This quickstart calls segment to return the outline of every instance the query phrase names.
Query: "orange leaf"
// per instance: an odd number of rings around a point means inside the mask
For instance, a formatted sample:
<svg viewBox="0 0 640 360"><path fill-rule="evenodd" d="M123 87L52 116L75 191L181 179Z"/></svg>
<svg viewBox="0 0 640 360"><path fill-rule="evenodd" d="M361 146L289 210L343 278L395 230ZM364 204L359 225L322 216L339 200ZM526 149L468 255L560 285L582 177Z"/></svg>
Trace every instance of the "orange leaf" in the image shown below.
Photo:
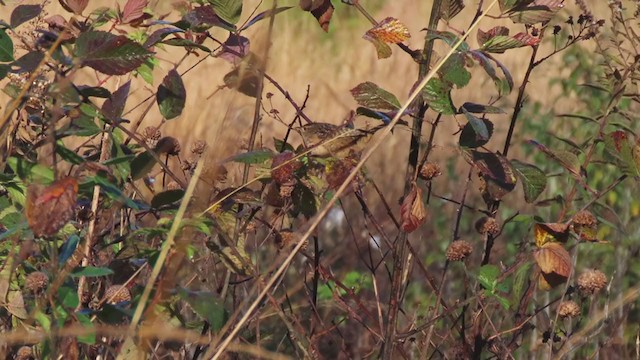
<svg viewBox="0 0 640 360"><path fill-rule="evenodd" d="M534 257L543 274L544 275L555 274L566 279L571 274L572 267L570 254L557 242L548 242L534 253Z"/></svg>
<svg viewBox="0 0 640 360"><path fill-rule="evenodd" d="M411 37L408 28L398 20L391 17L387 17L371 29L367 31L366 35L370 36L386 43L399 43L404 41Z"/></svg>
<svg viewBox="0 0 640 360"><path fill-rule="evenodd" d="M422 199L422 190L414 184L410 192L404 200L401 206L402 230L408 232L413 232L426 220L426 211Z"/></svg>
<svg viewBox="0 0 640 360"><path fill-rule="evenodd" d="M29 226L36 237L49 236L53 235L65 225L74 216L78 190L78 183L76 179L72 177L68 177L59 180L47 187L37 184L32 184L27 188L26 207L26 213Z"/></svg>

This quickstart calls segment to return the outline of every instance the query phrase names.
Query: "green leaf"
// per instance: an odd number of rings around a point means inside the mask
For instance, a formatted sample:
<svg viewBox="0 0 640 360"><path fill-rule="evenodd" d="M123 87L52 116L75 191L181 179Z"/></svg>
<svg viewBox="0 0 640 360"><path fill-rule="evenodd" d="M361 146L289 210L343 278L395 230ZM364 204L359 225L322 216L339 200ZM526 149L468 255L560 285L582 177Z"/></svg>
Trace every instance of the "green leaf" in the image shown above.
<svg viewBox="0 0 640 360"><path fill-rule="evenodd" d="M184 195L184 190L178 189L173 190L169 190L161 192L157 194L152 198L151 202L151 206L156 209L166 205L169 205L181 200Z"/></svg>
<svg viewBox="0 0 640 360"><path fill-rule="evenodd" d="M478 276L478 280L483 287L493 294L498 284L497 280L500 274L500 270L497 266L493 265L485 265L480 268Z"/></svg>
<svg viewBox="0 0 640 360"><path fill-rule="evenodd" d="M78 306L79 300L76 289L69 286L63 286L58 289L58 297L59 303L65 307L70 309L74 309Z"/></svg>
<svg viewBox="0 0 640 360"><path fill-rule="evenodd" d="M228 161L238 162L245 164L261 164L273 158L274 155L272 151L267 149L263 149L259 150L255 150L250 152L242 153L235 155L228 159Z"/></svg>
<svg viewBox="0 0 640 360"><path fill-rule="evenodd" d="M478 104L469 102L466 102L460 107L459 112L466 111L470 113L476 113L487 114L485 113L494 114L501 114L506 113L501 108L493 106L487 105Z"/></svg>
<svg viewBox="0 0 640 360"><path fill-rule="evenodd" d="M511 75L508 71L503 65L493 58L487 53L484 53L480 51L474 50L470 52L475 60L479 62L485 71L492 79L500 96L508 95L513 88L514 84ZM499 77L492 61L500 68L504 76L504 78Z"/></svg>
<svg viewBox="0 0 640 360"><path fill-rule="evenodd" d="M209 323L212 331L217 332L224 326L229 317L228 313L224 308L223 303L218 298L216 294L212 292L206 292L202 291L196 292L187 290L183 288L179 288L178 291L179 296L190 305L194 312Z"/></svg>
<svg viewBox="0 0 640 360"><path fill-rule="evenodd" d="M79 236L74 234L69 237L64 243L61 248L58 263L62 265L69 259L76 249L80 241Z"/></svg>
<svg viewBox="0 0 640 360"><path fill-rule="evenodd" d="M23 158L11 157L7 159L7 163L16 174L22 179L27 179L34 182L38 182L49 183L53 182L54 178L53 170L51 168L38 164L32 163Z"/></svg>
<svg viewBox="0 0 640 360"><path fill-rule="evenodd" d="M162 84L159 87L157 93L157 102L161 113L167 120L172 119L180 115L184 108L186 101L186 90L179 74L175 69L172 69L163 80Z"/></svg>
<svg viewBox="0 0 640 360"><path fill-rule="evenodd" d="M507 50L522 47L527 45L519 40L515 38L510 36L499 35L490 39L481 46L480 50L492 53L503 53Z"/></svg>
<svg viewBox="0 0 640 360"><path fill-rule="evenodd" d="M72 273L71 272L71 277L99 277L106 276L114 274L113 270L108 268L100 267L86 266L88 267L80 268Z"/></svg>
<svg viewBox="0 0 640 360"><path fill-rule="evenodd" d="M213 7L217 15L222 19L227 22L231 24L236 24L239 20L242 12L243 2L242 0L208 0Z"/></svg>
<svg viewBox="0 0 640 360"><path fill-rule="evenodd" d="M438 39L443 41L451 47L452 47L459 41L459 37L451 32L443 31L433 31L429 30L427 37L429 39ZM457 51L465 52L470 50L469 45L464 41L458 46Z"/></svg>
<svg viewBox="0 0 640 360"><path fill-rule="evenodd" d="M147 151L138 154L130 163L131 171L131 176L133 180L137 180L142 178L148 174L154 166L156 162L152 155Z"/></svg>
<svg viewBox="0 0 640 360"><path fill-rule="evenodd" d="M75 317L83 327L83 334L78 336L78 341L82 343L92 345L96 343L96 332L92 331L89 331L89 329L94 329L95 326L91 320L90 317L82 313L76 312Z"/></svg>
<svg viewBox="0 0 640 360"><path fill-rule="evenodd" d="M422 95L431 108L435 111L445 115L451 115L455 114L455 108L452 101L450 91L451 93L451 85L437 78L432 78L422 90Z"/></svg>
<svg viewBox="0 0 640 360"><path fill-rule="evenodd" d="M130 39L123 35L116 35L102 31L89 31L81 33L76 42L75 55L82 66L88 66L98 71L108 75L124 75L136 69L154 54Z"/></svg>
<svg viewBox="0 0 640 360"><path fill-rule="evenodd" d="M455 53L449 57L438 72L442 80L450 83L455 84L458 89L462 88L468 84L471 78L471 73L465 69L466 57L464 53Z"/></svg>
<svg viewBox="0 0 640 360"><path fill-rule="evenodd" d="M545 173L537 167L533 165L524 163L517 160L511 160L510 163L516 175L522 183L526 202L531 203L535 202L538 197L546 188L547 178Z"/></svg>
<svg viewBox="0 0 640 360"><path fill-rule="evenodd" d="M77 165L84 163L85 159L71 150L64 146L64 143L59 139L56 143L56 153L63 159L68 162L72 164Z"/></svg>
<svg viewBox="0 0 640 360"><path fill-rule="evenodd" d="M493 296L501 305L505 310L507 310L509 309L511 304L509 300L510 299L508 299L496 294L493 294Z"/></svg>
<svg viewBox="0 0 640 360"><path fill-rule="evenodd" d="M0 29L0 62L5 62L14 61L14 54L13 43L11 39L7 34L5 29Z"/></svg>
<svg viewBox="0 0 640 360"><path fill-rule="evenodd" d="M398 99L391 93L381 88L377 85L371 82L365 82L360 84L351 90L352 95L358 104L372 109L393 110L400 109L401 105Z"/></svg>
<svg viewBox="0 0 640 360"><path fill-rule="evenodd" d="M512 304L518 304L521 298L524 291L524 287L530 275L530 270L533 262L527 262L521 266L517 269L515 274L511 291L512 295Z"/></svg>

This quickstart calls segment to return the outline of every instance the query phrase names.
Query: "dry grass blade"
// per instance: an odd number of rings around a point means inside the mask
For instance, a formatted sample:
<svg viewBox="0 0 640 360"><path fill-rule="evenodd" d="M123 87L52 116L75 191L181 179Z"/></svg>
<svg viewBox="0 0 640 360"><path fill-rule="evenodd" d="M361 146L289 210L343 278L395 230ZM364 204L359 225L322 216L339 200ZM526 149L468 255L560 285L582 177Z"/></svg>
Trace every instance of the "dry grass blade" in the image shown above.
<svg viewBox="0 0 640 360"><path fill-rule="evenodd" d="M431 70L414 90L386 128L382 130L380 135L365 152L361 159L348 176L332 198L318 214L310 225L309 228L300 239L289 255L273 274L262 290L247 310L244 315L235 325L235 327L215 351L212 359L218 359L229 345L233 339L251 316L254 311L267 293L276 282L278 278L282 275L302 246L344 192L360 170L373 153L382 143L392 130L409 106L420 93L422 89L436 74L446 61L456 50L469 35L471 30L475 29L486 13L492 9L498 2L498 0L493 0L489 5L484 13L476 19L465 34L453 45L449 51ZM211 347L209 352L203 358L208 358L213 347Z"/></svg>

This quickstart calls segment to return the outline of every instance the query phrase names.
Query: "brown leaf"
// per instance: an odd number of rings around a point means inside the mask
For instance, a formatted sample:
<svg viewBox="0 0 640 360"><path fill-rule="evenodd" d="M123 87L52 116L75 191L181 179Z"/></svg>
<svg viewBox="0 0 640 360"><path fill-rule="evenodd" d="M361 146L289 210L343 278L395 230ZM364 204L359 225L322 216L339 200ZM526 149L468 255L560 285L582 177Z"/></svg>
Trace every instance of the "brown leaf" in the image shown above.
<svg viewBox="0 0 640 360"><path fill-rule="evenodd" d="M32 184L27 188L26 209L27 221L35 236L38 237L54 235L59 230L74 216L78 190L78 183L76 179L72 177L66 177L55 182L47 187L36 184Z"/></svg>
<svg viewBox="0 0 640 360"><path fill-rule="evenodd" d="M121 19L122 23L127 24L135 21L141 18L145 15L144 10L148 3L148 0L128 0L125 5L122 11Z"/></svg>
<svg viewBox="0 0 640 360"><path fill-rule="evenodd" d="M303 10L308 11L317 19L322 29L326 32L328 31L329 24L334 11L334 8L330 0L300 0L300 6Z"/></svg>
<svg viewBox="0 0 640 360"><path fill-rule="evenodd" d="M572 270L572 266L570 254L559 243L553 242L549 242L545 244L538 250L534 253L534 257L544 276L545 275L550 275L545 278L549 283L549 279L555 280L553 274L557 277L565 279L562 282L568 278ZM555 284L550 282L551 286Z"/></svg>
<svg viewBox="0 0 640 360"><path fill-rule="evenodd" d="M362 37L366 40L369 41L373 44L375 48L377 53L378 59L382 59L389 58L392 54L392 50L390 46L384 42L374 37L372 37L367 33Z"/></svg>
<svg viewBox="0 0 640 360"><path fill-rule="evenodd" d="M412 189L405 198L401 206L401 210L402 230L406 232L413 232L426 220L426 210L422 198L422 190L413 183Z"/></svg>
<svg viewBox="0 0 640 360"><path fill-rule="evenodd" d="M81 15L84 10L87 6L89 1L87 0L59 0L60 3L64 9L77 15Z"/></svg>

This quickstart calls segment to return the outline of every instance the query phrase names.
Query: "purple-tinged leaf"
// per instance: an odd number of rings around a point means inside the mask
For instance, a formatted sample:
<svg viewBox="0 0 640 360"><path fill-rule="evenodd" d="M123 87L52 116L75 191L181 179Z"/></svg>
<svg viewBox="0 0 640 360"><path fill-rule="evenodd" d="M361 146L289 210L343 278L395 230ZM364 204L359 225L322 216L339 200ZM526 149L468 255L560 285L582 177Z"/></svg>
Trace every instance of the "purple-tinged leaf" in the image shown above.
<svg viewBox="0 0 640 360"><path fill-rule="evenodd" d="M182 80L177 71L174 69L167 74L162 83L159 87L157 93L157 101L161 114L168 120L172 119L180 115L184 108L186 100L186 90Z"/></svg>
<svg viewBox="0 0 640 360"><path fill-rule="evenodd" d="M468 112L463 110L468 122L463 128L460 135L460 146L468 148L476 148L485 145L489 140L493 132L493 123L487 119L477 117Z"/></svg>
<svg viewBox="0 0 640 360"><path fill-rule="evenodd" d="M89 0L59 0L60 3L64 9L68 11L77 15L81 15L85 8L87 7Z"/></svg>
<svg viewBox="0 0 640 360"><path fill-rule="evenodd" d="M444 21L449 21L458 14L464 9L465 5L463 0L444 0L441 5L440 13L441 15L441 19L446 20Z"/></svg>
<svg viewBox="0 0 640 360"><path fill-rule="evenodd" d="M371 82L365 82L360 84L351 90L352 95L358 104L370 108L384 110L395 110L401 107L399 100L391 93L381 88L377 85Z"/></svg>
<svg viewBox="0 0 640 360"><path fill-rule="evenodd" d="M10 37L6 33L5 29L0 29L0 62L8 62L14 60L14 55L13 43Z"/></svg>
<svg viewBox="0 0 640 360"><path fill-rule="evenodd" d="M210 5L202 6L196 8L184 15L182 19L173 25L185 30L191 30L197 32L203 32L214 26L217 26L232 31L234 30L234 26L227 23L219 17Z"/></svg>
<svg viewBox="0 0 640 360"><path fill-rule="evenodd" d="M378 111L374 110L364 107L358 107L356 110L356 114L383 121L386 124L390 123L392 119L393 118L383 112Z"/></svg>
<svg viewBox="0 0 640 360"><path fill-rule="evenodd" d="M470 51L470 52L475 60L479 62L485 71L493 80L495 84L498 91L499 96L508 95L511 91L513 87L513 80L508 70L487 53L475 50ZM503 79L499 77L495 68L491 62L492 60L498 65L505 75L505 78Z"/></svg>
<svg viewBox="0 0 640 360"><path fill-rule="evenodd" d="M460 112L466 111L470 113L481 113L500 114L505 113L504 110L498 107L488 105L476 104L478 103L465 102L461 107L459 111Z"/></svg>
<svg viewBox="0 0 640 360"><path fill-rule="evenodd" d="M531 25L539 23L547 23L558 11L564 7L563 0L534 0L519 3L516 6L509 10L509 16L513 22L527 24Z"/></svg>
<svg viewBox="0 0 640 360"><path fill-rule="evenodd" d="M137 43L124 36L118 36L107 32L99 31L88 31L80 35L76 41L76 54L82 66L88 66L98 71L108 75L124 75L134 70L144 63L153 53L149 51Z"/></svg>
<svg viewBox="0 0 640 360"><path fill-rule="evenodd" d="M42 11L42 7L39 5L18 5L11 14L10 19L10 23L11 27L15 29L20 25L38 16Z"/></svg>
<svg viewBox="0 0 640 360"><path fill-rule="evenodd" d="M128 0L125 5L122 11L121 20L122 23L127 24L135 21L141 18L145 15L144 10L148 3L148 0Z"/></svg>
<svg viewBox="0 0 640 360"><path fill-rule="evenodd" d="M255 16L239 29L239 32L245 30L259 21L276 15L277 14L292 8L293 7L280 7L280 8L266 10L266 11L262 12Z"/></svg>
<svg viewBox="0 0 640 360"><path fill-rule="evenodd" d="M228 61L235 65L239 64L242 59L249 53L250 47L250 43L249 39L242 36L230 33L228 39L224 42L222 50L216 54L216 56Z"/></svg>
<svg viewBox="0 0 640 360"><path fill-rule="evenodd" d="M505 51L510 49L528 46L533 46L539 44L540 39L525 33L518 33L512 37L510 36L498 35L493 37L488 40L481 46L480 50L483 51L493 53L504 53Z"/></svg>
<svg viewBox="0 0 640 360"><path fill-rule="evenodd" d="M143 47L148 48L152 47L161 41L167 36L175 33L184 32L184 30L177 28L160 28L162 29L155 30L148 38L143 45Z"/></svg>
<svg viewBox="0 0 640 360"><path fill-rule="evenodd" d="M27 72L32 72L37 69L40 64L44 58L44 53L39 51L33 51L24 55L10 65L12 67L11 71L16 73Z"/></svg>
<svg viewBox="0 0 640 360"><path fill-rule="evenodd" d="M187 39L175 38L171 38L173 39L164 40L160 43L172 46L177 46L191 48L197 48L206 52L210 53L211 51L210 49L203 45L196 43L191 40Z"/></svg>
<svg viewBox="0 0 640 360"><path fill-rule="evenodd" d="M112 121L117 122L123 114L126 101L129 95L131 81L128 81L118 89L103 103L102 110L103 115L108 119Z"/></svg>

